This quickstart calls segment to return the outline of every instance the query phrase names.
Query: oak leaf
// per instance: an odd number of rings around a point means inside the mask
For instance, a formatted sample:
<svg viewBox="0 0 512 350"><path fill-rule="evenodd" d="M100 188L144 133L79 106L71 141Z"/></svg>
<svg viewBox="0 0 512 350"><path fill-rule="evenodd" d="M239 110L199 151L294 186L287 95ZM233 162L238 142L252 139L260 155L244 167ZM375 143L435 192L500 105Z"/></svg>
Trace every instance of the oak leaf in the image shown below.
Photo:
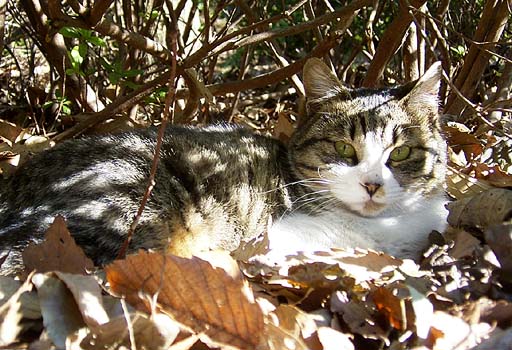
<svg viewBox="0 0 512 350"><path fill-rule="evenodd" d="M46 232L44 241L39 244L31 244L23 251L22 256L26 269L30 271L35 269L39 272L60 271L69 273L86 274L88 270L92 269L94 266L93 262L87 257L81 248L77 245L67 229L64 218L59 215L55 219Z"/></svg>
<svg viewBox="0 0 512 350"><path fill-rule="evenodd" d="M233 279L223 269L213 268L211 264L196 257L189 259L168 255L141 251L137 254L129 256L124 260L117 260L105 268L108 280L112 290L115 294L124 296L136 308L147 311L152 309L151 300L155 299L161 312L168 314L187 328L200 335L201 341L212 346L229 346L242 349L255 349L262 341L261 336L264 325L262 312L254 301L252 293L242 279Z"/></svg>

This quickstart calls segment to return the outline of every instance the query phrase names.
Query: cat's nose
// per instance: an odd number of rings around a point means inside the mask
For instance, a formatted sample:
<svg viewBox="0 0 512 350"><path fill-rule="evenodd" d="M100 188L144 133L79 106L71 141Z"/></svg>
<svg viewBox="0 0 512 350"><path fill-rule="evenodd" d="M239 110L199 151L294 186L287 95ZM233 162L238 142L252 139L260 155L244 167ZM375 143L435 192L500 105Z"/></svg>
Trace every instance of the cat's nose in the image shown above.
<svg viewBox="0 0 512 350"><path fill-rule="evenodd" d="M361 184L365 189L371 198L376 193L381 186L381 184L377 183L364 183L362 184Z"/></svg>

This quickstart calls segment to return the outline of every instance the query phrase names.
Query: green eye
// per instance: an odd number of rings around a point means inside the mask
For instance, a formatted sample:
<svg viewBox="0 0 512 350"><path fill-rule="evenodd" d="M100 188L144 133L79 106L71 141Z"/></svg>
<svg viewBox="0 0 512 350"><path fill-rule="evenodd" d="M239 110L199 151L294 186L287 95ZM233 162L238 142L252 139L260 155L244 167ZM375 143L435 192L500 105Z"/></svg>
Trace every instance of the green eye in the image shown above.
<svg viewBox="0 0 512 350"><path fill-rule="evenodd" d="M412 149L408 146L401 146L396 148L391 152L391 153L389 158L393 161L397 162L402 161L408 158Z"/></svg>
<svg viewBox="0 0 512 350"><path fill-rule="evenodd" d="M355 157L356 153L354 148L353 146L349 144L344 142L339 141L335 143L335 148L339 155L343 158L351 158Z"/></svg>

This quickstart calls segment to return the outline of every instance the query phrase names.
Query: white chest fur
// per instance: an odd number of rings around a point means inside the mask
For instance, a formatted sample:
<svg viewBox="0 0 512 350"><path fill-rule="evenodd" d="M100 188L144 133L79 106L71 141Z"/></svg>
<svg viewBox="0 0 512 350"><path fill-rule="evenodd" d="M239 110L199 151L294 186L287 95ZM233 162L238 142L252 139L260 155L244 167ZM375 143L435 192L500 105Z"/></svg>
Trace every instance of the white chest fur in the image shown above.
<svg viewBox="0 0 512 350"><path fill-rule="evenodd" d="M442 195L429 199L419 200L414 206L406 208L392 208L376 217L363 217L342 209L337 209L325 212L315 216L299 213L289 215L274 223L269 231L270 255L276 257L294 253L298 251L308 251L323 250L331 248L369 248L379 251L383 251L391 255L402 258L418 258L421 251L427 247L429 233L433 230L443 231L446 225L446 218L447 212L444 206L446 199Z"/></svg>

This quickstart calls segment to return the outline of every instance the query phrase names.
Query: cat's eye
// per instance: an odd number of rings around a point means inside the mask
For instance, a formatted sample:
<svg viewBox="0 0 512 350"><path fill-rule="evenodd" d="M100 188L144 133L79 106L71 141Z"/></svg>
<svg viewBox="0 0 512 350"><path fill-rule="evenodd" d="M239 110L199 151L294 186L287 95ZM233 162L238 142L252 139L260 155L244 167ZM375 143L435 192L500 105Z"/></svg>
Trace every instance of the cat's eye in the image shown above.
<svg viewBox="0 0 512 350"><path fill-rule="evenodd" d="M335 148L339 155L343 158L354 158L356 154L356 152L353 146L347 143L340 141L339 141L335 143Z"/></svg>
<svg viewBox="0 0 512 350"><path fill-rule="evenodd" d="M402 161L408 158L412 149L408 146L403 145L405 146L396 147L391 153L389 159L396 162Z"/></svg>

